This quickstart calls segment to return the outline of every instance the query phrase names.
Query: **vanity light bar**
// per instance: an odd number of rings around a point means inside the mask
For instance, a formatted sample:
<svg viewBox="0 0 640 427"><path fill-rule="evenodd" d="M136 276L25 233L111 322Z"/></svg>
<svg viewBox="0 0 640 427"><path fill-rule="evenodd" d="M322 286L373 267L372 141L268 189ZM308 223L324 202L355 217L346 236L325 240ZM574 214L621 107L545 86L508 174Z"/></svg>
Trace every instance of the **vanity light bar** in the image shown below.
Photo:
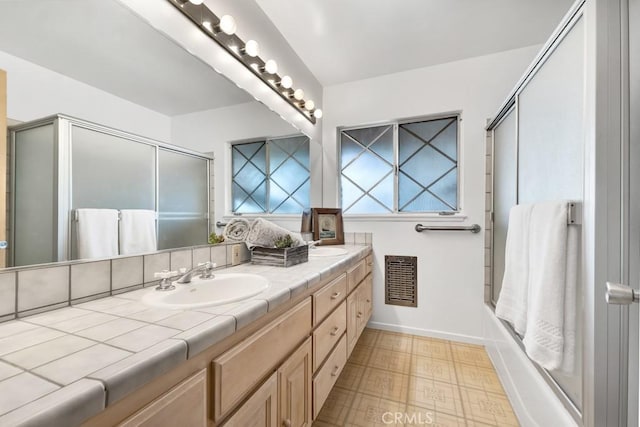
<svg viewBox="0 0 640 427"><path fill-rule="evenodd" d="M208 36L233 56L249 70L266 84L283 99L298 111L312 123L315 124L317 120L322 117L322 111L314 105L313 101L304 101L304 91L300 88L293 90L291 77L277 75L278 67L276 61L272 59L266 61L260 58L258 42L251 40L245 42L237 36L235 20L228 14L219 19L201 0L167 0L196 25Z"/></svg>

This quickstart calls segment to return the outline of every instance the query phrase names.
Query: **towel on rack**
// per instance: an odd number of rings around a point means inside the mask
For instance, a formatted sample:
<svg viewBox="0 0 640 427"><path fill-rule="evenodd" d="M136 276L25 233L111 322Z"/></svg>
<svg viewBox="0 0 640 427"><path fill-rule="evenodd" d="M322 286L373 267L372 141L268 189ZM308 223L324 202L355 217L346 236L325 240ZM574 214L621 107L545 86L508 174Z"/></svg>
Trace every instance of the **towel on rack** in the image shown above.
<svg viewBox="0 0 640 427"><path fill-rule="evenodd" d="M290 235L294 242L293 246L296 247L306 244L301 237L300 233L292 232L262 218L258 218L253 221L246 239L246 246L250 249L256 246L271 248L275 247L275 240L286 235Z"/></svg>
<svg viewBox="0 0 640 427"><path fill-rule="evenodd" d="M496 316L511 323L516 331L521 335L525 333L527 325L528 286L529 275L529 259L530 221L533 205L517 205L511 208L509 215L505 252L505 267L501 290L495 311Z"/></svg>
<svg viewBox="0 0 640 427"><path fill-rule="evenodd" d="M568 201L538 203L534 205L531 215L529 260L528 304L527 325L523 341L528 356L547 370L562 369L571 372L575 355L576 300L578 247L577 230L573 229L570 234L567 224Z"/></svg>
<svg viewBox="0 0 640 427"><path fill-rule="evenodd" d="M249 221L243 218L234 218L229 221L225 227L223 231L223 236L225 241L232 242L244 242L248 236L251 225Z"/></svg>
<svg viewBox="0 0 640 427"><path fill-rule="evenodd" d="M120 211L121 215L120 222L120 255L136 254L155 251L157 250L156 223L156 212L152 210L132 209L124 209Z"/></svg>
<svg viewBox="0 0 640 427"><path fill-rule="evenodd" d="M118 256L118 211L114 209L77 209L77 247L79 259L104 258Z"/></svg>

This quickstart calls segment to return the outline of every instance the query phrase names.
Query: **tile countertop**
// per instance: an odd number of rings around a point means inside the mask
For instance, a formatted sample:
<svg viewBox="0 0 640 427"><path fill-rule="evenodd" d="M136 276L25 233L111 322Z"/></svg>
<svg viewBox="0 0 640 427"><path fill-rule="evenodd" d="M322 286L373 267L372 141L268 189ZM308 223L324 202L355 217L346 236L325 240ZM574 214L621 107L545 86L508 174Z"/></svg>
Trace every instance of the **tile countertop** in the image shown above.
<svg viewBox="0 0 640 427"><path fill-rule="evenodd" d="M344 245L348 255L336 257L310 257L309 262L286 268L244 264L216 272L253 273L261 275L270 281L270 288L254 297L238 303L187 310L174 310L151 307L140 302L141 297L154 289L149 287L64 308L0 324L0 425L77 425L138 388L223 339L330 276L338 269L343 269L365 255L371 246Z"/></svg>

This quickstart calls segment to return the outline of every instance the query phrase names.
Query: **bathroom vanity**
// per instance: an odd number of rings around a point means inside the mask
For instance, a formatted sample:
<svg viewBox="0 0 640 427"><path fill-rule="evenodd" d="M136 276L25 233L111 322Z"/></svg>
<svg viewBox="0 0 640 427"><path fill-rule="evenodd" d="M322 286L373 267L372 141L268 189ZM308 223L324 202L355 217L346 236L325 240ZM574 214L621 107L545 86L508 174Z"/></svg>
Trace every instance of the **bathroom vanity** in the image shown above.
<svg viewBox="0 0 640 427"><path fill-rule="evenodd" d="M216 272L221 275L226 271L260 274L272 283L268 290L244 302L229 305L229 310L132 354L96 372L84 375L81 379L0 418L0 423L45 423L51 425L126 426L223 425L308 426L317 415L338 378L372 311L372 256L370 245L346 245L347 254L339 257L314 257L308 263L286 269L245 264ZM146 288L117 296L92 301L67 310L76 309L118 311L117 307L134 306L153 288ZM167 309L152 308L147 310L152 318L155 312L160 318ZM148 321L153 328L167 323ZM125 308L120 308L123 317L127 317ZM44 314L52 317L56 311Z"/></svg>

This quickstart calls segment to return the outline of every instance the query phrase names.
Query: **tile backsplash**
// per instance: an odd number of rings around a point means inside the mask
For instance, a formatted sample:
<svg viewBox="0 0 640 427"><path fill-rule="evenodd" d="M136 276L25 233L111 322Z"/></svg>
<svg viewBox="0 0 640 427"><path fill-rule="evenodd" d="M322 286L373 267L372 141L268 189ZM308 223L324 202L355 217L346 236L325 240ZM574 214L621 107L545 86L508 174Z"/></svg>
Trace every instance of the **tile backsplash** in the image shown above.
<svg viewBox="0 0 640 427"><path fill-rule="evenodd" d="M225 268L231 264L227 260L227 244L221 244L171 250L145 255L113 258L104 260L74 261L53 265L32 266L21 268L15 268L0 274L0 322L55 309L73 304L92 300L156 284L158 280L154 277L154 273L166 269L177 270L181 268L191 268L203 262L211 261L217 264L217 268ZM241 244L241 262L249 262L250 254L245 245Z"/></svg>

